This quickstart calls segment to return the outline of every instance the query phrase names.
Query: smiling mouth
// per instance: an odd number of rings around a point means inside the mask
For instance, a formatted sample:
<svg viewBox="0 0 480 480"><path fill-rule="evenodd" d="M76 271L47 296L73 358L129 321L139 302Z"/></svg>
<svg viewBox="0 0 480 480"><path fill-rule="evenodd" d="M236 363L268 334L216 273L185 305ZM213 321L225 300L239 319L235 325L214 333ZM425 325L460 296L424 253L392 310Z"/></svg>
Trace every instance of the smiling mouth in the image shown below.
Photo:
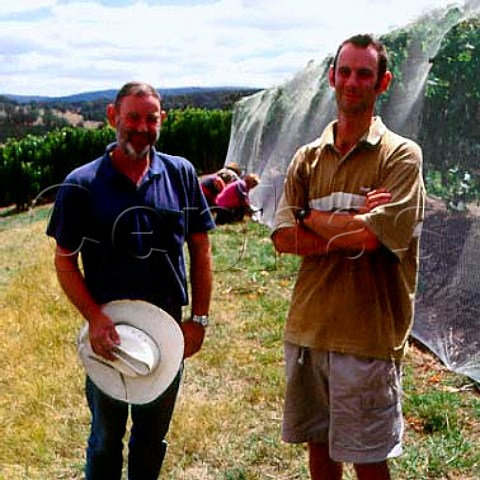
<svg viewBox="0 0 480 480"><path fill-rule="evenodd" d="M361 96L359 93L355 92L344 92L344 96L347 98L354 98L352 99L360 98Z"/></svg>
<svg viewBox="0 0 480 480"><path fill-rule="evenodd" d="M128 143L129 143L136 148L142 149L148 146L152 145L152 140L151 136L145 133L134 133L130 135L129 134Z"/></svg>

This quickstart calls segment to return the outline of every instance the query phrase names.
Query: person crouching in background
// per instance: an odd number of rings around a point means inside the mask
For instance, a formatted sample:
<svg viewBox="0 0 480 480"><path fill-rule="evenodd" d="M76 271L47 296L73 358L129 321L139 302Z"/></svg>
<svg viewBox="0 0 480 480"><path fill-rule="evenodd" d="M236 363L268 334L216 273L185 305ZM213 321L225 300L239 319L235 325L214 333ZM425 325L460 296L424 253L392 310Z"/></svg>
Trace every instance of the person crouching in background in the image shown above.
<svg viewBox="0 0 480 480"><path fill-rule="evenodd" d="M216 204L217 208L215 210L216 214L215 221L217 225L237 222L242 221L245 215L250 216L256 211L252 207L248 193L260 183L260 179L258 175L251 173L227 185L216 197Z"/></svg>

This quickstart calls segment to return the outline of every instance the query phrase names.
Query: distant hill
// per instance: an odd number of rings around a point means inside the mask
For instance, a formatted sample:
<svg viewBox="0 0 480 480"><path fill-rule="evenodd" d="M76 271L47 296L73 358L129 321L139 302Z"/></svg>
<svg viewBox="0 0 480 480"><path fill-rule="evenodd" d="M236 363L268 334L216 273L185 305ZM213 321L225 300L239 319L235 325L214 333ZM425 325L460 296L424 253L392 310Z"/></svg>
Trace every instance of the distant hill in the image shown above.
<svg viewBox="0 0 480 480"><path fill-rule="evenodd" d="M65 96L54 97L46 96L26 95L2 94L2 96L18 103L19 104L29 104L33 102L46 104L49 103L69 103L84 102L100 100L109 100L109 101L115 97L116 91L114 90L104 90L102 91L87 92Z"/></svg>
<svg viewBox="0 0 480 480"><path fill-rule="evenodd" d="M103 90L58 97L14 95L10 94L0 94L0 143L9 138L20 138L28 134L43 134L53 129L67 125L94 127L104 124L106 115L106 107L116 96L117 90ZM184 87L159 89L163 99L162 106L167 111L191 107L195 108L231 110L236 102L242 98L257 93L261 89L241 87Z"/></svg>
<svg viewBox="0 0 480 480"><path fill-rule="evenodd" d="M28 95L0 94L3 97L21 104L29 104L33 102L45 104L52 103L56 104L61 103L70 103L92 102L100 100L112 101L115 97L117 90L111 89L96 91L86 92L64 96L54 97L48 96ZM198 96L204 97L209 96L213 97L231 94L251 94L259 91L259 88L236 87L180 87L178 88L157 88L163 98L174 97L190 97L194 98Z"/></svg>

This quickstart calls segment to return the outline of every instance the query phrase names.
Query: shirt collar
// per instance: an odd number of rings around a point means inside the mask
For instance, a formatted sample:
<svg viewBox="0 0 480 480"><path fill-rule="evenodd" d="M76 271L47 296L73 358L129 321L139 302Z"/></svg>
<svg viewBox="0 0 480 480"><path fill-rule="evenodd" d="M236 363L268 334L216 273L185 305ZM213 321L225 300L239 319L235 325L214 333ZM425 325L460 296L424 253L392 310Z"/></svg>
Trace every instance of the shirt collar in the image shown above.
<svg viewBox="0 0 480 480"><path fill-rule="evenodd" d="M384 134L386 133L387 129L382 120L379 116L374 117L369 129L361 139L359 143L362 142L368 144L373 147L377 145L380 141Z"/></svg>
<svg viewBox="0 0 480 480"><path fill-rule="evenodd" d="M151 155L149 169L145 178L145 179L149 179L155 177L153 176L161 175L165 168L164 164L161 159L156 150L155 147L152 147L150 155ZM107 145L104 158L110 160L110 155L111 151L117 146L116 141ZM111 161L107 162L113 170L113 166L111 165Z"/></svg>
<svg viewBox="0 0 480 480"><path fill-rule="evenodd" d="M386 133L387 129L379 115L373 118L371 125L365 134L359 140L358 144L362 143L374 147L379 143L382 137ZM326 129L324 137L324 143L329 146L334 147L334 143L335 141L334 136L335 126L338 121L334 121L329 124Z"/></svg>
<svg viewBox="0 0 480 480"><path fill-rule="evenodd" d="M151 154L151 159L149 171L148 173L149 177L151 177L159 175L164 171L165 167L165 166L160 157L157 153L154 147L152 147Z"/></svg>

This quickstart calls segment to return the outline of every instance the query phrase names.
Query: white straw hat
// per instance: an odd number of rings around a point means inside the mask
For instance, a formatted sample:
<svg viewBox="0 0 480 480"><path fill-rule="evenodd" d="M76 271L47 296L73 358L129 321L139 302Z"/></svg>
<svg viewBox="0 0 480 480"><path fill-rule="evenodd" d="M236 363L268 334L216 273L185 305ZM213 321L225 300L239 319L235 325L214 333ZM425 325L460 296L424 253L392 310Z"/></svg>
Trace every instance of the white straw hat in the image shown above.
<svg viewBox="0 0 480 480"><path fill-rule="evenodd" d="M144 404L153 401L167 389L179 371L184 354L184 341L182 332L177 322L167 313L157 306L141 300L119 300L105 304L102 309L114 322L121 341L114 351L115 361L111 361L93 352L89 339L88 322L80 331L77 344L79 356L91 380L104 392L115 399L134 404Z"/></svg>

